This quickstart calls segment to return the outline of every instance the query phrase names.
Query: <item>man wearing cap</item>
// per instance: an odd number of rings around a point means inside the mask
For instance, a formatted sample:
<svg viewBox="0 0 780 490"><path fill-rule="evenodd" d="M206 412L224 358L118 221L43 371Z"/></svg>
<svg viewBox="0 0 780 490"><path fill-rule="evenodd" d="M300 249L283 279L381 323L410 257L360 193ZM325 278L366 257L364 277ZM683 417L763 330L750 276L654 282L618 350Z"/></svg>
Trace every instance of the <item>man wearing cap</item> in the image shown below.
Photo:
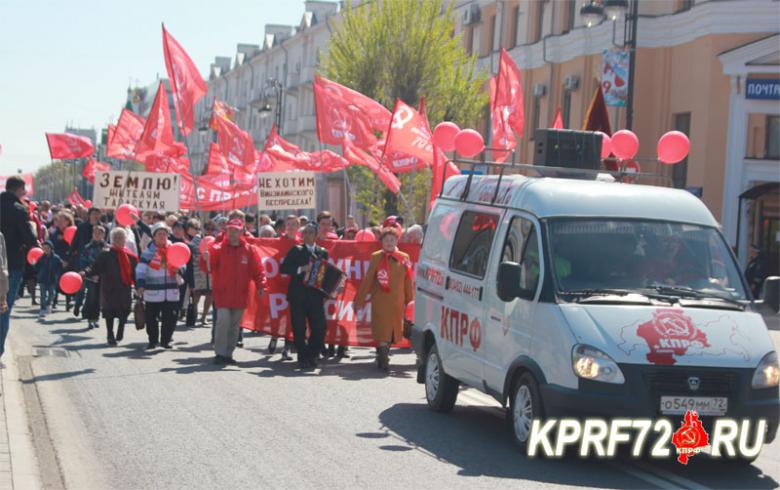
<svg viewBox="0 0 780 490"><path fill-rule="evenodd" d="M324 304L325 296L319 291L304 284L304 280L311 268L312 261L319 259L328 260L327 250L316 245L317 225L310 223L303 228L302 235L303 243L291 248L281 265L280 272L291 277L287 296L290 312L290 320L297 352L299 367L303 369L315 368L317 364L317 357L323 346L326 327L326 322ZM307 344L306 337L307 319L311 333Z"/></svg>
<svg viewBox="0 0 780 490"><path fill-rule="evenodd" d="M258 293L263 296L267 284L258 250L248 243L244 231L244 221L236 216L227 222L225 237L220 243L215 244L211 250L209 259L213 280L213 296L217 314L214 344L216 356L214 362L218 364L237 364L232 356L239 337L241 319L247 304L247 296L250 281L254 282Z"/></svg>

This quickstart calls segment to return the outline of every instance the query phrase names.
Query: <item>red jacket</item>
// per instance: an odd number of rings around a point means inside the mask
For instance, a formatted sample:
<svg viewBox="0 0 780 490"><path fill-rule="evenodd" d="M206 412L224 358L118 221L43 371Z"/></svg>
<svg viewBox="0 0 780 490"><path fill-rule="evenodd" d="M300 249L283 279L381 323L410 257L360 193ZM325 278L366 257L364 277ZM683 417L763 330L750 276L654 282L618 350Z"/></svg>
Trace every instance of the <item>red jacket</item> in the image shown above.
<svg viewBox="0 0 780 490"><path fill-rule="evenodd" d="M254 281L258 291L267 289L267 283L259 254L256 248L252 246L243 238L238 246L231 246L226 239L210 248L209 260L212 274L214 304L219 308L246 308L249 282Z"/></svg>

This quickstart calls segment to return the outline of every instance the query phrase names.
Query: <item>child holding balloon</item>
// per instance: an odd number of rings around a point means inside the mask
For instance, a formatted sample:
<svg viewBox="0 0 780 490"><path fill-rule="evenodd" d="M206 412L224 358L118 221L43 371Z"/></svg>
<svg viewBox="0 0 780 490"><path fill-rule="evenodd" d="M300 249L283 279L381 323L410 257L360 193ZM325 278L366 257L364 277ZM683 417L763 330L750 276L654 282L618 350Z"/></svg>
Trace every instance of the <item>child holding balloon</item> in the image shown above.
<svg viewBox="0 0 780 490"><path fill-rule="evenodd" d="M51 313L51 308L50 304L54 297L59 279L64 267L62 259L53 250L53 244L50 240L46 240L43 245L44 254L39 258L35 265L35 269L40 291L40 305L39 320L43 320L47 314Z"/></svg>

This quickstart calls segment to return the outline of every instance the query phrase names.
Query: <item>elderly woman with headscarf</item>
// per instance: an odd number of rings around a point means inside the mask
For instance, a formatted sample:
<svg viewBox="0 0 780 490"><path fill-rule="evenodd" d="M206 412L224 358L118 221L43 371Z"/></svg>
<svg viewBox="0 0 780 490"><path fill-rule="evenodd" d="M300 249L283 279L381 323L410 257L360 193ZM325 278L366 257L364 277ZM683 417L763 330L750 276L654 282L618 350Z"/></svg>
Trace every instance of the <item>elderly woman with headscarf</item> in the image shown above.
<svg viewBox="0 0 780 490"><path fill-rule="evenodd" d="M382 248L371 256L368 271L358 290L355 300L356 309L361 309L368 300L372 305L371 318L372 334L377 344L377 364L380 370L389 371L389 346L402 338L405 307L414 297L413 286L412 265L408 255L398 250L397 246L402 230L395 220L386 220L379 235Z"/></svg>
<svg viewBox="0 0 780 490"><path fill-rule="evenodd" d="M80 274L87 277L97 275L100 283L100 306L106 326L108 344L113 346L123 339L125 323L131 310L132 296L132 288L135 282L135 269L139 258L126 247L128 231L122 227L116 227L111 232L111 247L100 252L92 264L87 266ZM118 321L116 336L114 332L114 320Z"/></svg>

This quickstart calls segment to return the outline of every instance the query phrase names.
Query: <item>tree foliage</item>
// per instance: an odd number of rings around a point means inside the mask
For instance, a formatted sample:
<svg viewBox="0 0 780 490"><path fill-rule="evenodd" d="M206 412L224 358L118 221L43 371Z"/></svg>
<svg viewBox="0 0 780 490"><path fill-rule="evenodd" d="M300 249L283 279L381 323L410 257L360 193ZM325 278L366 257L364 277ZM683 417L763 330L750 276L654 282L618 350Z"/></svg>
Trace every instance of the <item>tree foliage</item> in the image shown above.
<svg viewBox="0 0 780 490"><path fill-rule="evenodd" d="M455 36L455 16L451 4L440 0L370 0L355 7L348 1L341 18L341 25L335 30L321 68L327 77L377 100L392 111L397 98L417 107L421 97L425 98L425 109L432 127L445 119L467 127L475 124L483 114L488 101L483 88L488 75L476 70L476 57L468 55L463 48L460 34ZM397 201L371 173L355 166L348 170L355 197L371 219L377 220L388 213L401 212L408 220L420 222L424 218L431 183L430 170L402 176L402 197ZM411 179L415 180L413 194L409 193Z"/></svg>

